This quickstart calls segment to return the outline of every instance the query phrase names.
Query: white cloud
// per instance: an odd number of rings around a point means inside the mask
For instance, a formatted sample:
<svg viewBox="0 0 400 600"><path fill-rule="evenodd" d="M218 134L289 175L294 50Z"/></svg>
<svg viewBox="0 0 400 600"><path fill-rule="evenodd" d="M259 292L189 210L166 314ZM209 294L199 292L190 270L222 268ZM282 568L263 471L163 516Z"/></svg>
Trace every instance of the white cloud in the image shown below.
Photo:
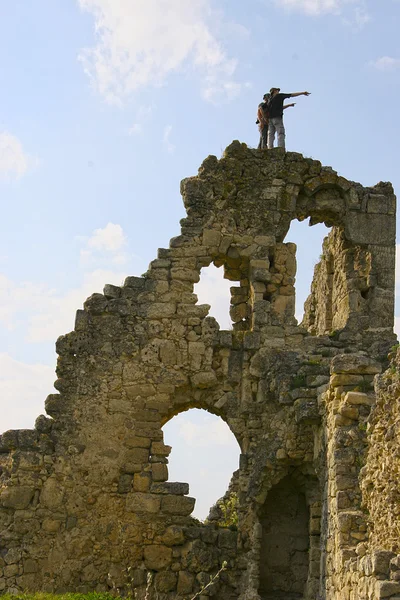
<svg viewBox="0 0 400 600"><path fill-rule="evenodd" d="M24 151L21 141L15 136L10 133L4 131L0 133L0 179L6 180L11 179L19 179L26 173L33 162L31 158Z"/></svg>
<svg viewBox="0 0 400 600"><path fill-rule="evenodd" d="M97 269L83 275L82 282L80 286L62 293L44 284L29 282L16 283L0 274L0 323L6 330L14 330L21 326L27 331L25 341L29 343L46 342L54 342L58 336L73 330L76 310L81 307L86 298L95 292L102 292L103 288L106 283L121 285L127 273L102 269Z"/></svg>
<svg viewBox="0 0 400 600"><path fill-rule="evenodd" d="M396 58L388 56L383 56L371 62L370 61L370 65L381 71L389 71L394 70L400 68L400 58Z"/></svg>
<svg viewBox="0 0 400 600"><path fill-rule="evenodd" d="M153 112L153 106L149 105L147 106L141 106L138 110L136 116L136 121L128 131L129 135L136 135L142 133L144 126L150 118Z"/></svg>
<svg viewBox="0 0 400 600"><path fill-rule="evenodd" d="M179 424L179 432L189 447L208 447L213 444L217 446L231 446L236 449L238 444L233 434L226 423L221 418L209 417L197 423L192 420L181 417Z"/></svg>
<svg viewBox="0 0 400 600"><path fill-rule="evenodd" d="M241 85L232 81L236 67L236 61L229 58L211 30L215 22L229 31L233 24L220 23L220 15L211 10L211 0L191 0L187 2L180 0L166 0L162 3L158 0L78 0L78 6L94 15L97 43L95 47L84 49L79 57L88 76L107 102L120 104L137 90L150 85L156 87L162 86L169 75L190 66L203 78L204 97L211 102L225 99L227 94L237 94Z"/></svg>
<svg viewBox="0 0 400 600"><path fill-rule="evenodd" d="M73 328L76 310L81 307L86 298L94 292L102 292L103 288L106 283L121 285L127 274L122 268L128 261L130 257L127 251L127 241L121 225L109 223L103 228L96 229L90 237L80 239L85 244L80 256L80 266L83 267L80 285L65 291L57 290L44 283L27 281L23 282L15 282L0 273L0 324L7 330L11 331L21 327L26 331L26 341L31 343L53 341L60 335L69 331Z"/></svg>
<svg viewBox="0 0 400 600"><path fill-rule="evenodd" d="M40 413L44 414L44 401L49 393L54 393L53 383L56 377L54 368L41 364L27 364L14 359L6 353L0 353L0 404L3 403L3 408L0 413L0 433L12 428L32 428L36 418Z"/></svg>
<svg viewBox="0 0 400 600"><path fill-rule="evenodd" d="M101 264L124 265L128 260L128 255L126 251L127 241L122 228L120 225L109 222L104 228L96 229L90 237L86 241L85 247L81 249L80 255L81 263L85 267Z"/></svg>
<svg viewBox="0 0 400 600"><path fill-rule="evenodd" d="M277 4L291 10L302 12L308 15L315 16L326 14L333 14L342 16L345 23L355 25L359 30L371 19L366 9L365 0L274 0ZM351 12L349 17L348 8Z"/></svg>
<svg viewBox="0 0 400 600"><path fill-rule="evenodd" d="M168 153L173 153L175 150L175 145L170 142L170 138L172 131L172 127L171 125L167 125L164 129L163 138L163 142L166 149Z"/></svg>

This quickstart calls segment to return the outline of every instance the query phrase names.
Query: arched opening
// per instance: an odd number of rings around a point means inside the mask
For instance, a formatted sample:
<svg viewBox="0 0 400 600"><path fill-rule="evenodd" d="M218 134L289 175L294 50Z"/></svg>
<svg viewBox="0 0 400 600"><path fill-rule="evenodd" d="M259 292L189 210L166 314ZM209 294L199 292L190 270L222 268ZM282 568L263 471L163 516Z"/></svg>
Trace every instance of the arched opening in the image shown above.
<svg viewBox="0 0 400 600"><path fill-rule="evenodd" d="M201 268L200 281L194 287L194 293L197 295L199 304L208 304L211 306L209 315L216 319L221 329L225 330L232 329L232 321L230 315L231 293L231 282L224 278L223 268L217 268L213 263L207 267Z"/></svg>
<svg viewBox="0 0 400 600"><path fill-rule="evenodd" d="M317 489L317 481L315 477L305 476L300 473L290 473L270 490L260 513L260 521L262 528L262 536L260 558L260 594L263 600L274 600L280 598L288 600L315 598L318 593L320 553L320 505Z"/></svg>
<svg viewBox="0 0 400 600"><path fill-rule="evenodd" d="M324 255L322 246L324 239L331 230L322 223L316 224L310 227L308 221L299 222L293 219L288 233L285 239L285 243L292 242L296 244L297 248L296 252L297 268L296 278L295 315L298 323L302 323L304 312L304 305L310 293L312 283L314 275L315 267ZM326 265L330 276L334 276L330 269L330 265Z"/></svg>
<svg viewBox="0 0 400 600"><path fill-rule="evenodd" d="M238 468L239 462L240 448L236 439L229 427L221 418L201 409L191 409L174 417L163 426L165 443L172 446L168 467L169 471L169 480L189 483L189 492L191 496L196 498L196 503L192 516L202 520L208 517L210 509L227 491L233 472Z"/></svg>

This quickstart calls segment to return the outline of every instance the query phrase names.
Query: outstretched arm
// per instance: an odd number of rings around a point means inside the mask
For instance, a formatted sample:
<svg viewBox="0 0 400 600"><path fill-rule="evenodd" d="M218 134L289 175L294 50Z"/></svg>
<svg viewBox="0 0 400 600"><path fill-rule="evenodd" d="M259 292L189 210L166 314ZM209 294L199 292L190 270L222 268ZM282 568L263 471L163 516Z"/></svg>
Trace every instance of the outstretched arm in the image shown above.
<svg viewBox="0 0 400 600"><path fill-rule="evenodd" d="M302 96L300 95L309 96L310 94L310 93L306 91L302 92L292 93L289 95L292 97Z"/></svg>
<svg viewBox="0 0 400 600"><path fill-rule="evenodd" d="M284 105L283 108L285 110L287 108L296 106L295 105L295 103L291 103L291 104Z"/></svg>

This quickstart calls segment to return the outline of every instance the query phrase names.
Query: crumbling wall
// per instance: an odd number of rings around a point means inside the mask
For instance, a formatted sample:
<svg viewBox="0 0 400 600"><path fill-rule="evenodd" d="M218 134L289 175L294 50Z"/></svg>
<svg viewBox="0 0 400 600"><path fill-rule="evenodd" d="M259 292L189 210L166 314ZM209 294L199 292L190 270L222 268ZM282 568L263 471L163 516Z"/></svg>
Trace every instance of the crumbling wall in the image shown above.
<svg viewBox="0 0 400 600"><path fill-rule="evenodd" d="M308 561L299 556L304 599L339 598L346 585L344 563L354 558L354 534L364 536L368 522L359 518L361 496L356 483L362 461L356 458L363 443L358 420L363 424L369 402L355 410L347 392L371 383L371 372L348 371L349 353L367 357L374 370L393 343L394 261L395 220L393 191L389 183L369 188L345 180L319 162L279 149L261 153L235 141L220 160L210 155L195 176L183 181L181 189L187 213L179 236L171 240L169 249L160 249L144 277L128 277L122 287L106 285L103 294L93 294L78 312L74 331L57 339L57 393L46 400L47 417L39 416L34 430L8 431L1 436L0 549L0 589L85 590L130 586L143 598L148 579L161 600L190 597L226 564L211 592L222 600L259 600L265 580L262 556L265 548L264 513L273 489L288 477L296 481L306 501L310 532ZM224 418L242 449L236 482L238 519L236 531L215 523L199 524L190 516L194 506L187 484L168 481L168 447L163 442L162 425L179 412L198 407ZM324 250L331 254L329 269L319 268L313 287L306 314L303 328L296 325L295 313L296 245L284 242L292 219L308 219L334 227ZM236 283L231 289L232 331L220 331L217 321L208 316L209 305L198 305L193 289L202 268L212 264L223 267L225 277ZM354 492L340 497L343 506L334 504L342 486L339 475L350 468ZM352 452L340 454L340 433L348 435L348 445L355 444ZM269 590L289 590L284 580L279 589L272 580ZM341 522L350 519L349 530L343 533ZM341 422L336 409L346 404ZM338 384L343 374L351 378Z"/></svg>

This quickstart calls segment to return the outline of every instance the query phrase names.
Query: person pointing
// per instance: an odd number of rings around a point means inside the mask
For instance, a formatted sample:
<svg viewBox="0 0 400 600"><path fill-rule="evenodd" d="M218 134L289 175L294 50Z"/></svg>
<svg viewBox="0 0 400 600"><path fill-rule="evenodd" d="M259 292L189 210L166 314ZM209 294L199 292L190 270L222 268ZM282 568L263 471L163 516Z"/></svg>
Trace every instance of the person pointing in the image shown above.
<svg viewBox="0 0 400 600"><path fill-rule="evenodd" d="M268 133L268 149L273 149L274 143L275 133L277 133L277 146L285 149L285 128L283 122L283 110L284 108L283 103L285 99L303 95L308 96L311 94L307 91L303 92L289 93L291 94L280 93L280 88L271 88L270 92L271 96L268 105L269 118Z"/></svg>

